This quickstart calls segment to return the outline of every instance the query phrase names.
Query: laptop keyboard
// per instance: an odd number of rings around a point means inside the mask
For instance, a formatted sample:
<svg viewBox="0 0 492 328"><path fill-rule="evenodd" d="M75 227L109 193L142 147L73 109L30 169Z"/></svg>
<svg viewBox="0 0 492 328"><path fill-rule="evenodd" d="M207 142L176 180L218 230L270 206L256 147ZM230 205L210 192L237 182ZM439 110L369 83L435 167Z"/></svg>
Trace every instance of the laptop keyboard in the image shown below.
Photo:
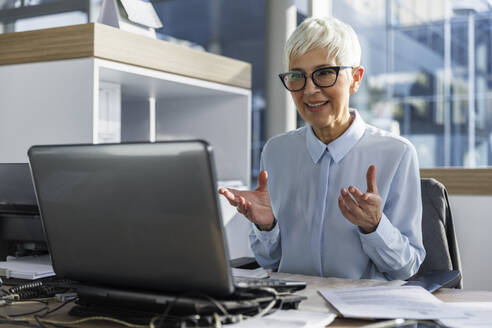
<svg viewBox="0 0 492 328"><path fill-rule="evenodd" d="M234 277L233 280L235 286L239 288L261 288L266 287L273 288L277 290L288 290L293 291L303 289L306 287L306 283L299 281L294 281L278 279L270 279L272 278L264 279L247 278L239 277Z"/></svg>

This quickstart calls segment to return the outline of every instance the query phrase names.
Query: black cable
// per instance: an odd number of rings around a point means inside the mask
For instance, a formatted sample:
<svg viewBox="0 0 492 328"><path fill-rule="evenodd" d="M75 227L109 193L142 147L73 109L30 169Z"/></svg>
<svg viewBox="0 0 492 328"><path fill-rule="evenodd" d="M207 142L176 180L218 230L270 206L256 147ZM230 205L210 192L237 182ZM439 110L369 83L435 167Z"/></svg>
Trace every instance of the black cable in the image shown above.
<svg viewBox="0 0 492 328"><path fill-rule="evenodd" d="M70 327L72 326L66 326L59 324L57 324L49 322L50 323L44 323L46 327L47 326L52 326L58 328L71 328L74 326Z"/></svg>
<svg viewBox="0 0 492 328"><path fill-rule="evenodd" d="M34 315L33 316L34 320L37 322L40 328L46 328L46 326L40 321L38 316Z"/></svg>
<svg viewBox="0 0 492 328"><path fill-rule="evenodd" d="M47 311L49 308L48 304L46 302L37 300L34 302L39 302L43 304L44 306L40 309L33 311L22 313L10 314L9 317L16 318L14 317L19 317L36 314L42 311ZM21 303L23 302L19 302L17 303ZM31 302L33 301L28 301Z"/></svg>
<svg viewBox="0 0 492 328"><path fill-rule="evenodd" d="M255 310L259 311L254 315L250 317L252 317L257 316L261 314L262 315L261 316L275 312L279 308L275 308L276 303L279 300L282 302L282 300L278 292L272 288L266 287L261 287L254 290L265 293L270 295L273 296L273 300L268 302L268 304L263 308L262 309L261 305ZM262 314L261 313L266 309L271 306L272 308L267 312ZM271 303L274 302L273 305L273 307Z"/></svg>
<svg viewBox="0 0 492 328"><path fill-rule="evenodd" d="M282 307L284 301L276 291L265 288L254 289L259 296L266 294L274 297L264 306L260 305L253 310L249 309L243 310L242 313L234 313L234 315L230 314L227 310L221 303L221 302L206 294L198 292L194 292L184 293L176 296L173 300L168 303L162 315L153 318L153 322L157 323L156 328L162 328L167 323L166 320L175 319L176 323L180 323L181 325L189 323L194 324L195 327L199 327L206 323L208 319L211 319L210 315L205 316L203 315L198 317L198 318L190 316L186 317L178 317L169 315L172 309L181 298L191 296L207 300L217 308L217 310L221 312L224 317L220 320L234 320L233 316L243 315L250 316L254 316L260 314L265 309L273 304L273 308L267 312L270 314L276 311ZM275 304L278 300L279 304Z"/></svg>
<svg viewBox="0 0 492 328"><path fill-rule="evenodd" d="M47 325L52 326L58 328L73 328L70 326L66 326L58 324L53 323L49 322L51 323L45 323L45 325Z"/></svg>
<svg viewBox="0 0 492 328"><path fill-rule="evenodd" d="M229 313L225 307L217 300L206 294L199 292L192 292L187 296L195 296L201 298L203 298L209 301L214 305L221 311L223 315L229 315Z"/></svg>
<svg viewBox="0 0 492 328"><path fill-rule="evenodd" d="M174 298L174 299L166 305L166 307L162 315L163 316L158 317L159 322L157 328L162 328L165 321L168 315L168 314L172 308L179 299L179 298L183 296L179 295L175 297Z"/></svg>
<svg viewBox="0 0 492 328"><path fill-rule="evenodd" d="M15 295L21 300L41 298L48 297L52 297L59 293L64 293L71 290L75 282L65 279L61 279L49 278L43 280L20 284L12 288L7 291L7 295Z"/></svg>
<svg viewBox="0 0 492 328"><path fill-rule="evenodd" d="M36 326L32 324L27 320L11 320L4 317L3 317L1 318L0 319L0 324L6 324L19 326L36 327Z"/></svg>
<svg viewBox="0 0 492 328"><path fill-rule="evenodd" d="M43 282L41 281L35 281L33 282L25 283L12 288L7 292L10 294L18 294L23 291L30 290L43 286Z"/></svg>
<svg viewBox="0 0 492 328"><path fill-rule="evenodd" d="M49 310L44 314L41 316L44 317L48 314L55 312L59 310L68 304L77 300L79 299L75 298L70 300L69 300L54 308Z"/></svg>
<svg viewBox="0 0 492 328"><path fill-rule="evenodd" d="M64 302L60 305L59 305L52 309L49 309L49 306L47 302L39 300L33 300L44 304L43 308L33 311L8 315L13 318L25 316L32 315L37 324L37 327L43 328L47 328L46 325L42 323L39 319L43 318L49 314L57 311L71 302L73 302L75 299ZM6 323L11 323L15 322L17 324L21 324L27 323L29 327L36 326L27 321L18 321L10 320ZM57 325L49 323L52 325L61 328L65 328L65 326ZM35 315L41 312L44 311L46 312L40 315ZM22 303L21 301L17 303Z"/></svg>
<svg viewBox="0 0 492 328"><path fill-rule="evenodd" d="M168 303L162 315L157 317L152 320L159 320L157 328L162 328L165 321L170 318L169 313L173 307L174 307L178 300L185 297L196 296L207 299L221 311L224 315L228 315L227 310L218 301L207 295L202 293L196 292L188 292L176 296L172 301ZM186 322L186 320L190 320L192 318L179 317L179 321L182 323Z"/></svg>

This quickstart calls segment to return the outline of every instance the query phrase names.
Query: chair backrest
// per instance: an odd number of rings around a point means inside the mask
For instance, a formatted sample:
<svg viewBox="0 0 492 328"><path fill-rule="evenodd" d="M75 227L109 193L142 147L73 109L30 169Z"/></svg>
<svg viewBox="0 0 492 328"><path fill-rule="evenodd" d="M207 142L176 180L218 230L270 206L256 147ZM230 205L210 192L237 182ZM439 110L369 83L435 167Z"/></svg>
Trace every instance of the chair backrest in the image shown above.
<svg viewBox="0 0 492 328"><path fill-rule="evenodd" d="M426 257L415 277L421 276L428 272L440 270L459 270L461 273L461 264L458 246L453 223L447 192L443 184L434 179L423 178L421 181L422 203L423 207L422 221L423 243L426 250ZM462 289L462 280L455 286Z"/></svg>

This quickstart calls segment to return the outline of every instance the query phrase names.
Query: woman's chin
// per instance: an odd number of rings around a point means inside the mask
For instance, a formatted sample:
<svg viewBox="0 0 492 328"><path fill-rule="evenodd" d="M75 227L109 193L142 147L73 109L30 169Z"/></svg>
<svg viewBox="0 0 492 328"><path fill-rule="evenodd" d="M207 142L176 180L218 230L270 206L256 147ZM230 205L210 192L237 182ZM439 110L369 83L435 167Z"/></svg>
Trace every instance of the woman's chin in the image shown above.
<svg viewBox="0 0 492 328"><path fill-rule="evenodd" d="M326 119L321 120L312 119L308 120L305 120L308 125L309 125L316 130L322 130L329 126L329 121L328 123Z"/></svg>

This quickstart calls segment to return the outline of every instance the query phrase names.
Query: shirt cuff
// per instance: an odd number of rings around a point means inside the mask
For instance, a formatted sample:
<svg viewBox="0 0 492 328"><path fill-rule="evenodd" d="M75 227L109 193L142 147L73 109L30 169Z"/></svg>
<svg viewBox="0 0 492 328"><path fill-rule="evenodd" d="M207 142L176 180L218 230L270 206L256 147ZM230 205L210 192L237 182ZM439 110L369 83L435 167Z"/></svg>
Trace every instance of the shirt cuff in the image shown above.
<svg viewBox="0 0 492 328"><path fill-rule="evenodd" d="M376 248L391 244L392 239L394 235L394 230L395 228L383 212L383 214L377 228L374 232L366 234L362 233L359 229L359 234L361 241L365 244Z"/></svg>
<svg viewBox="0 0 492 328"><path fill-rule="evenodd" d="M254 231L256 236L261 242L272 243L276 242L278 238L280 230L279 229L279 225L277 221L272 230L268 231L264 231L259 229L256 225L252 223L253 227L253 231Z"/></svg>

